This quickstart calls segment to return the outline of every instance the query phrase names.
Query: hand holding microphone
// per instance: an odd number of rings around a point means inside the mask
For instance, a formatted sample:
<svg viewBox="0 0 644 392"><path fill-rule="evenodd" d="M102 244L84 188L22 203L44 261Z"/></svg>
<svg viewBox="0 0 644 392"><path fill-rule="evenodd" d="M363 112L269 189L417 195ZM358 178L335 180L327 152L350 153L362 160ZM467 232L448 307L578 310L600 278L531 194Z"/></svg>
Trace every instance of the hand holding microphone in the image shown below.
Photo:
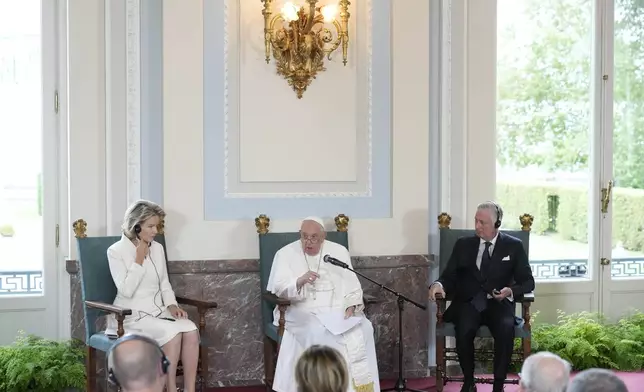
<svg viewBox="0 0 644 392"><path fill-rule="evenodd" d="M142 265L145 259L149 252L149 245L146 241L142 240L139 239L136 248L136 260L135 260L137 264Z"/></svg>

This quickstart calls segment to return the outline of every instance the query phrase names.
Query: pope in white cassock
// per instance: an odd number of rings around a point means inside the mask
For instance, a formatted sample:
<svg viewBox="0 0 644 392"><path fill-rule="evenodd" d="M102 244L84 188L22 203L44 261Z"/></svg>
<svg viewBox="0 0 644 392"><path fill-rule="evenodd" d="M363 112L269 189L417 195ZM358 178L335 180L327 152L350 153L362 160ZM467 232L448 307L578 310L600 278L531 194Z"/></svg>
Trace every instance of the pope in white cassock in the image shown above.
<svg viewBox="0 0 644 392"><path fill-rule="evenodd" d="M294 374L296 362L304 350L315 344L325 345L335 348L345 356L350 376L349 391L362 392L380 391L373 327L370 321L364 316L363 293L359 280L353 272L323 261L323 257L327 254L345 263L352 269L349 252L344 246L327 240L322 220L313 216L303 220L300 231L301 239L285 246L276 253L266 289L279 297L291 300L291 305L287 308L285 317L286 323L278 358L273 389L278 392L297 392ZM279 312L277 307L274 312L274 323L278 326Z"/></svg>

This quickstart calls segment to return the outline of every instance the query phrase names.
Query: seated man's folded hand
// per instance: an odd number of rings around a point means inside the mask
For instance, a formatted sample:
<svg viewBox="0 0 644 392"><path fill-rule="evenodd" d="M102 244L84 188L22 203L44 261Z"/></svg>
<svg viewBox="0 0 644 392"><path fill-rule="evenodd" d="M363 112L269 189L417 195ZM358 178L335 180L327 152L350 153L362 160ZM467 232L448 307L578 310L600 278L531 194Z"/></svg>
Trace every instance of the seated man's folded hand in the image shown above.
<svg viewBox="0 0 644 392"><path fill-rule="evenodd" d="M350 306L352 307L348 307L345 311L345 319L349 319L347 318L354 316L355 308L355 306Z"/></svg>
<svg viewBox="0 0 644 392"><path fill-rule="evenodd" d="M504 287L504 288L497 292L494 292L493 295L496 300L500 301L513 295L512 290L508 287Z"/></svg>

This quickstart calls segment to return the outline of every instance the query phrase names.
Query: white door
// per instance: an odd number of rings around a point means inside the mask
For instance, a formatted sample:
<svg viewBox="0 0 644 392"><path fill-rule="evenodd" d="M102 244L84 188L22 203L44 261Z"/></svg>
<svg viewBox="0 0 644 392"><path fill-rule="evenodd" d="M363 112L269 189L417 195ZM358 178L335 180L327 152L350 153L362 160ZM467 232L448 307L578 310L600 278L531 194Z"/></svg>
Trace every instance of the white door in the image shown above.
<svg viewBox="0 0 644 392"><path fill-rule="evenodd" d="M0 0L0 345L11 343L19 330L49 338L59 338L58 283L58 269L62 264L62 257L58 252L59 186L57 181L60 161L58 154L59 138L57 88L58 65L57 52L57 0Z"/></svg>
<svg viewBox="0 0 644 392"><path fill-rule="evenodd" d="M644 37L641 17L644 13L644 5L640 2L619 2L605 2L603 11L604 27L603 43L607 60L603 66L605 106L603 123L604 133L603 143L605 147L601 179L603 207L601 214L604 233L601 237L601 252L600 309L605 315L614 320L635 309L644 311L644 177L641 170L644 166L644 70L639 62L644 56L644 46L641 42Z"/></svg>
<svg viewBox="0 0 644 392"><path fill-rule="evenodd" d="M618 2L599 0L498 0L497 135L498 145L497 199L505 209L504 226L517 228L519 214L530 213L536 215L531 237L530 258L537 284L534 311L540 311L536 321L556 322L559 310L569 313L582 311L601 312L614 319L633 307L644 309L644 164L644 41L644 6L636 2Z"/></svg>

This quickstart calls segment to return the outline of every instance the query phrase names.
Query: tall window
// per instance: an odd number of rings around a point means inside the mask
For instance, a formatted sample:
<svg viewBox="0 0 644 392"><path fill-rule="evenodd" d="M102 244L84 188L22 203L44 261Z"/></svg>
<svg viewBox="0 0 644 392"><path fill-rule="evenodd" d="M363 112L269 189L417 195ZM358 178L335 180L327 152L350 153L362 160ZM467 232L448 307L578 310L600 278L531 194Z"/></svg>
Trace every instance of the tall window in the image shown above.
<svg viewBox="0 0 644 392"><path fill-rule="evenodd" d="M591 79L593 24L593 2L589 0L498 0L497 71L497 199L505 209L506 217L516 217L527 212L534 216L530 248L530 259L537 279L557 279L563 277L585 277L589 253L589 220L588 216L591 169L592 100ZM503 222L506 227L519 228L518 219L507 219Z"/></svg>
<svg viewBox="0 0 644 392"><path fill-rule="evenodd" d="M530 251L530 257L536 277L540 279L581 278L590 279L594 267L598 276L606 270L610 278L635 278L644 276L644 4L639 0L617 0L605 3L588 0L498 0L497 125L497 198L511 216L527 212L535 216Z"/></svg>
<svg viewBox="0 0 644 392"><path fill-rule="evenodd" d="M612 176L614 180L612 203L612 256L611 278L627 278L644 276L644 2L637 0L616 0L614 14L614 62L612 144L613 153L612 166Z"/></svg>
<svg viewBox="0 0 644 392"><path fill-rule="evenodd" d="M4 295L25 295L42 293L43 247L43 211L42 188L43 146L42 104L43 100L43 61L41 41L41 9L39 0L22 0L18 1L0 1L0 298Z"/></svg>

